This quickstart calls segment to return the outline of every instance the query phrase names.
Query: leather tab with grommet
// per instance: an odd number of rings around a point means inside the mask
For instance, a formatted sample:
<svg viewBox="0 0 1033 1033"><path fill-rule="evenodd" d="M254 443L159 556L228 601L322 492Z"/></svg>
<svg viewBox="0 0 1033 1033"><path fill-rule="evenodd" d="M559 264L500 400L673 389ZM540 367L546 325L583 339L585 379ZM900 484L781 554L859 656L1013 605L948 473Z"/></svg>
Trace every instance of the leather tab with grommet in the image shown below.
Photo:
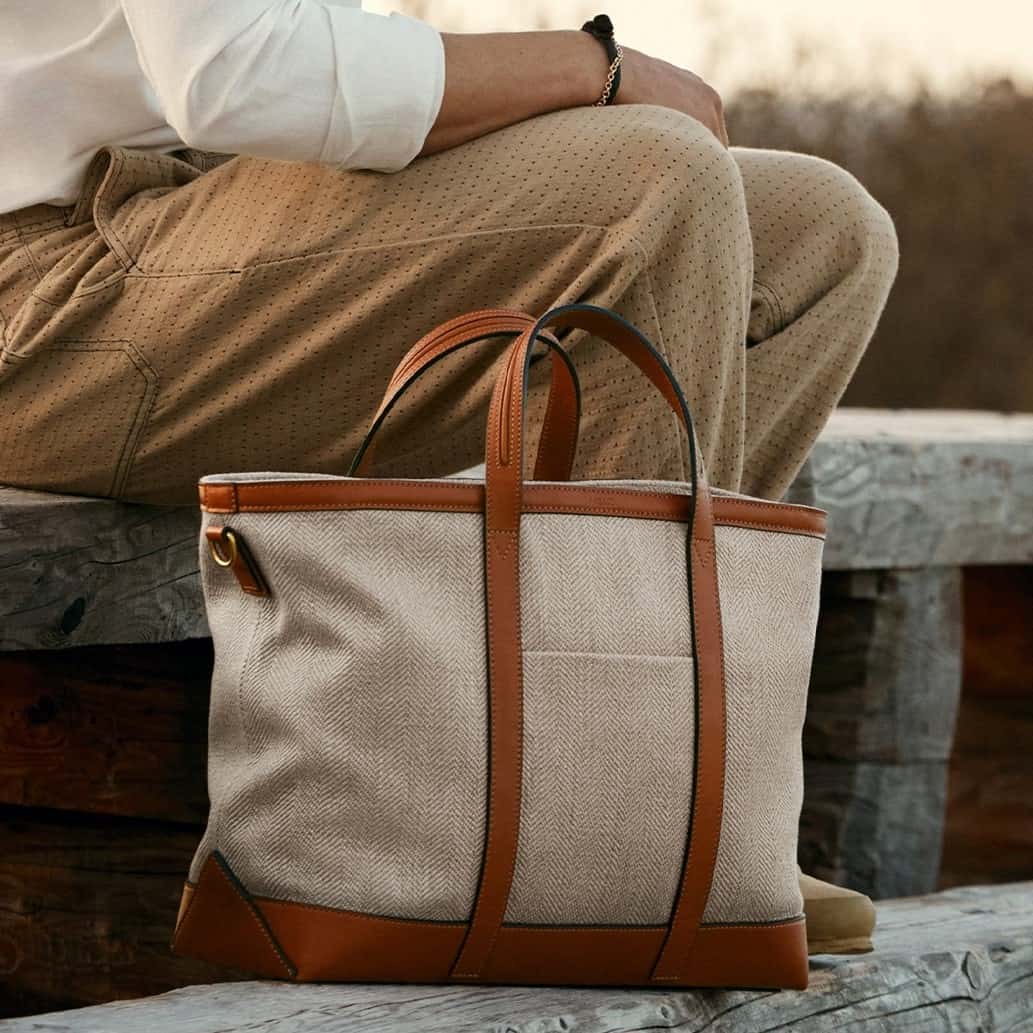
<svg viewBox="0 0 1033 1033"><path fill-rule="evenodd" d="M239 532L223 526L211 526L205 529L205 535L212 560L220 567L231 570L245 593L259 597L266 597L270 595L268 586L255 560Z"/></svg>

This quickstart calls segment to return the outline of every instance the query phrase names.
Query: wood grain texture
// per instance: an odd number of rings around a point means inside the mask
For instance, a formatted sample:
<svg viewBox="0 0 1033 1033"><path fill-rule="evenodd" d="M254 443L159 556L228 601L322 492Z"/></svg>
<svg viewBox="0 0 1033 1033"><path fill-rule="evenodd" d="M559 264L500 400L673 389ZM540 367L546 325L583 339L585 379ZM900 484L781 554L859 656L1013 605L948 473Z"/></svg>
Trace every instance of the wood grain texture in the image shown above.
<svg viewBox="0 0 1033 1033"><path fill-rule="evenodd" d="M961 572L955 568L854 572L825 572L804 734L805 754L814 759L895 763L946 762L951 754L962 675Z"/></svg>
<svg viewBox="0 0 1033 1033"><path fill-rule="evenodd" d="M829 511L829 532L824 561L825 569L865 569L1033 562L1033 415L978 412L841 409L834 414L789 493L789 500L814 505Z"/></svg>
<svg viewBox="0 0 1033 1033"><path fill-rule="evenodd" d="M980 881L1013 881L1033 878L1033 567L970 568L964 575L964 600L966 619L964 687L950 767L949 791L941 882L949 886Z"/></svg>
<svg viewBox="0 0 1033 1033"><path fill-rule="evenodd" d="M56 649L79 645L175 641L208 635L198 580L198 512L192 507L167 508L124 504L103 500L0 488L0 650Z"/></svg>
<svg viewBox="0 0 1033 1033"><path fill-rule="evenodd" d="M73 814L14 807L0 808L0 1015L22 1014L152 993L194 982L226 978L224 973L207 964L171 956L168 946L188 865L202 833L199 826Z"/></svg>
<svg viewBox="0 0 1033 1033"><path fill-rule="evenodd" d="M68 650L0 653L0 803L189 822L203 822L208 809L205 781L208 700L212 661L211 640L201 639L171 644L89 647Z"/></svg>
<svg viewBox="0 0 1033 1033"><path fill-rule="evenodd" d="M874 955L817 959L812 963L811 988L804 992L678 991L437 986L307 985L253 982L191 987L155 998L0 1023L5 1033L45 1030L49 1033L235 1033L261 1029L263 1033L496 1033L628 1033L675 1029L688 1033L759 1033L780 1030L809 1033L846 1029L859 1033L941 1033L946 1030L981 1030L987 1033L1029 1033L1033 1026L1033 884L967 889L880 905Z"/></svg>
<svg viewBox="0 0 1033 1033"><path fill-rule="evenodd" d="M801 816L799 858L805 870L817 876L867 893L876 899L925 893L937 888L943 836L948 765L951 754L961 683L960 571L948 567L917 570L825 573L803 742L805 761L805 797Z"/></svg>
<svg viewBox="0 0 1033 1033"><path fill-rule="evenodd" d="M920 412L843 409L835 413L789 495L792 499L829 510L830 532L825 555L825 569L842 570L1033 562L1033 416L954 412ZM207 634L197 574L198 513L191 507L165 509L0 488L0 650L55 648L87 644L173 641Z"/></svg>
<svg viewBox="0 0 1033 1033"><path fill-rule="evenodd" d="M877 900L893 896L899 887L934 888L938 885L947 794L948 768L944 763L889 764L874 762L826 762L804 759L805 800L800 819L799 859L803 869L819 878L862 891Z"/></svg>
<svg viewBox="0 0 1033 1033"><path fill-rule="evenodd" d="M952 886L977 881L1004 881L1033 877L1033 687L1023 696L990 698L968 695L963 699L956 750L950 766L948 806L945 833L942 884Z"/></svg>
<svg viewBox="0 0 1033 1033"><path fill-rule="evenodd" d="M1025 566L982 566L965 569L963 577L963 603L965 632L963 681L967 692L982 697L1010 697L1033 698L1033 564Z"/></svg>

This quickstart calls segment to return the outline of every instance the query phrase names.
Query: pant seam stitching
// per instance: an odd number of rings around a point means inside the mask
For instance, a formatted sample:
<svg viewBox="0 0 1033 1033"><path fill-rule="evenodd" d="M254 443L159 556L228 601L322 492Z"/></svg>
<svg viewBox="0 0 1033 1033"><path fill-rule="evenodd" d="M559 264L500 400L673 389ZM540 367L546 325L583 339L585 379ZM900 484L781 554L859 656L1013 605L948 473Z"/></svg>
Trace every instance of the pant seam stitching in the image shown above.
<svg viewBox="0 0 1033 1033"><path fill-rule="evenodd" d="M37 284L42 281L43 275L37 260L32 252L28 241L24 235L21 227L15 226L15 235L17 240L32 268L37 280Z"/></svg>
<svg viewBox="0 0 1033 1033"><path fill-rule="evenodd" d="M48 353L112 353L126 356L144 380L145 389L119 452L112 475L109 497L118 498L128 478L130 468L138 448L143 426L152 410L156 399L159 380L156 372L147 360L127 339L111 339L92 341L77 339L58 339L47 346L33 350L30 355L21 355L7 348L0 357L0 361L15 365L36 355ZM95 345L114 345L117 347L96 347Z"/></svg>
<svg viewBox="0 0 1033 1033"><path fill-rule="evenodd" d="M417 238L410 240L384 242L341 248L334 248L280 258L274 258L239 266L224 266L180 272L171 272L156 268L149 268L138 261L134 261L132 270L127 270L127 275L144 278L172 278L205 275L239 275L244 272L297 262L303 262L322 258L400 248L414 247L451 241L459 241L482 236L487 237L512 233L529 233L561 229L588 230L608 234L612 227L583 223L548 223L550 224L504 227L493 229L464 231ZM141 254L140 259L147 257Z"/></svg>

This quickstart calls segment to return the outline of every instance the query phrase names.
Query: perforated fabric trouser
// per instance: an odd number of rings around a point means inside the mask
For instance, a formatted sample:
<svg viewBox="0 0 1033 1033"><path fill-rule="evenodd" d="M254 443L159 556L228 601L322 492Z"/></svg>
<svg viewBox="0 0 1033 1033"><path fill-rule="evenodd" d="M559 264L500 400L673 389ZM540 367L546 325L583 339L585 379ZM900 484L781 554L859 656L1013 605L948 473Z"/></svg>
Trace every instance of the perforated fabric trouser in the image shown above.
<svg viewBox="0 0 1033 1033"><path fill-rule="evenodd" d="M78 205L68 209L41 206L0 217L0 312L5 340L0 370L0 484L162 503L192 503L201 474L262 469L344 473L397 361L414 341L441 321L473 308L508 305L536 314L559 302L581 300L612 307L644 330L664 353L687 391L714 485L775 498L784 492L844 389L869 340L896 272L896 240L889 216L848 173L819 159L787 153L723 148L698 122L664 108L628 106L564 111L525 122L386 175L240 157L205 170L204 162L110 148L98 154ZM584 418L575 474L684 478L685 446L663 401L623 358L593 340L569 340L582 381ZM466 468L481 459L484 408L499 346L485 343L440 364L419 384L378 443L379 473L430 476ZM531 410L541 410L544 368L536 368Z"/></svg>

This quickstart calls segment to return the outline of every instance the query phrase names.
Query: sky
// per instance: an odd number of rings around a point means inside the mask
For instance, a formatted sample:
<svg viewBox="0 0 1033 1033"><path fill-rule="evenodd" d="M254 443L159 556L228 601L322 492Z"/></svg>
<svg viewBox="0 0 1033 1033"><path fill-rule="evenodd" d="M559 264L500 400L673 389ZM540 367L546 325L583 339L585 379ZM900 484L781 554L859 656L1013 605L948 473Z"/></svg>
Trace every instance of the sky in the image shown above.
<svg viewBox="0 0 1033 1033"><path fill-rule="evenodd" d="M612 15L621 41L704 74L720 89L770 82L779 84L880 86L895 90L909 87L917 73L934 88L949 90L971 78L1009 74L1027 84L1033 82L1033 2L1029 0L852 0L607 0L503 0L368 0L365 7L383 12L422 2L428 20L442 28L476 31L536 28L535 19L543 14L551 27L574 26L601 9ZM803 41L814 57L803 60L795 43Z"/></svg>

